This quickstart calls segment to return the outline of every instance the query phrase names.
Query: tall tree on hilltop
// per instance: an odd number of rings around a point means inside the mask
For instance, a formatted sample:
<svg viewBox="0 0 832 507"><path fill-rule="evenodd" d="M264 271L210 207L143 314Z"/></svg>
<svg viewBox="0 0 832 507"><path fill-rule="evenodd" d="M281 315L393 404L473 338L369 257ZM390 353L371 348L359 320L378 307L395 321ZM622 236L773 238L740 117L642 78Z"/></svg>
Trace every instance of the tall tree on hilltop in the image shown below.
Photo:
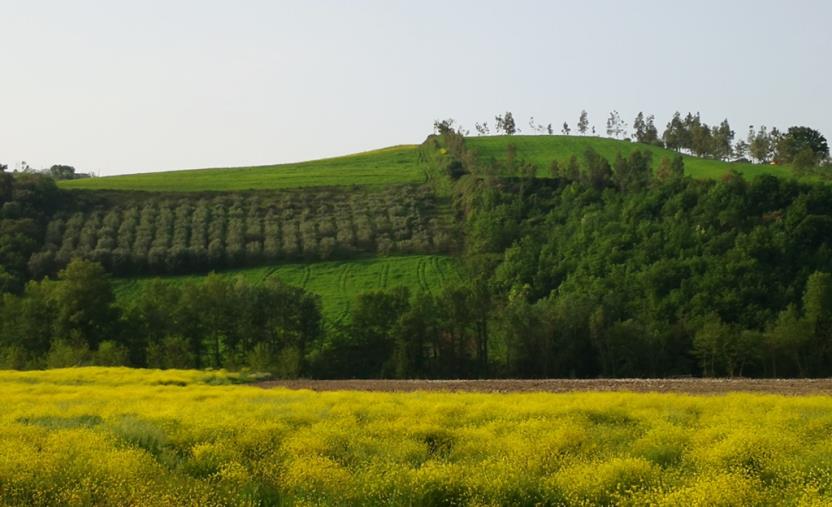
<svg viewBox="0 0 832 507"><path fill-rule="evenodd" d="M634 121L633 126L633 136L637 142L644 142L646 135L646 123L644 117L643 112L639 112Z"/></svg>
<svg viewBox="0 0 832 507"><path fill-rule="evenodd" d="M712 155L713 149L713 138L711 130L709 126L701 121L699 113L694 116L689 114L685 120L685 124L687 132L687 147L693 153L698 156L707 156Z"/></svg>
<svg viewBox="0 0 832 507"><path fill-rule="evenodd" d="M440 135L445 135L454 131L456 126L456 121L452 118L441 120L434 120L434 132Z"/></svg>
<svg viewBox="0 0 832 507"><path fill-rule="evenodd" d="M725 160L731 157L733 142L735 135L734 131L731 129L727 119L724 119L718 127L714 128L712 133L713 139L713 155L721 160Z"/></svg>
<svg viewBox="0 0 832 507"><path fill-rule="evenodd" d="M617 110L613 110L610 115L607 121L606 128L607 136L615 138L619 138L623 136L626 136L626 132L624 128L624 122L621 118Z"/></svg>
<svg viewBox="0 0 832 507"><path fill-rule="evenodd" d="M790 127L787 132L776 140L776 160L782 163L792 162L802 151L807 150L811 152L814 157L816 164L829 156L829 148L826 138L818 131L808 127Z"/></svg>
<svg viewBox="0 0 832 507"><path fill-rule="evenodd" d="M778 147L785 134L779 130L776 126L773 126L769 133L770 141L770 145L769 160L776 160Z"/></svg>
<svg viewBox="0 0 832 507"><path fill-rule="evenodd" d="M562 128L562 132L563 134L568 136L570 134L571 130L567 122L564 122Z"/></svg>
<svg viewBox="0 0 832 507"><path fill-rule="evenodd" d="M651 114L647 116L646 120L645 131L645 138L643 142L650 144L656 144L661 145L658 138L658 133L657 129L655 125L655 116Z"/></svg>
<svg viewBox="0 0 832 507"><path fill-rule="evenodd" d="M634 121L633 128L633 136L637 142L647 144L658 144L658 133L654 123L655 119L654 115L649 115L646 117L640 111Z"/></svg>
<svg viewBox="0 0 832 507"><path fill-rule="evenodd" d="M582 109L577 125L578 132L582 135L584 135L587 133L589 126L588 115L586 111Z"/></svg>
<svg viewBox="0 0 832 507"><path fill-rule="evenodd" d="M735 144L733 148L732 147L734 158L741 159L745 157L748 152L748 145L746 141L739 139Z"/></svg>
<svg viewBox="0 0 832 507"><path fill-rule="evenodd" d="M752 125L749 134L749 138L748 142L750 155L760 163L767 163L770 157L772 147L771 138L765 125L761 126L755 131Z"/></svg>
<svg viewBox="0 0 832 507"><path fill-rule="evenodd" d="M667 125L662 137L667 148L678 151L684 147L685 143L686 129L679 112L677 111Z"/></svg>
<svg viewBox="0 0 832 507"><path fill-rule="evenodd" d="M512 112L506 112L503 116L499 115L495 116L496 126L496 130L499 134L501 132L506 135L513 135L518 132L516 125Z"/></svg>

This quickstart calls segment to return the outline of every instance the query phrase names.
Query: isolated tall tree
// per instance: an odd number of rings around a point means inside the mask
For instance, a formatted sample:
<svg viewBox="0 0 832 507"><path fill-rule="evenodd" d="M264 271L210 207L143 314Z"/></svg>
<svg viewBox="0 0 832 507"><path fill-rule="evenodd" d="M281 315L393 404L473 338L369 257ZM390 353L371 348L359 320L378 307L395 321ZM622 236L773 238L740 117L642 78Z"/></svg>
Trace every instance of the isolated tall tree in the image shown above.
<svg viewBox="0 0 832 507"><path fill-rule="evenodd" d="M562 128L562 132L563 134L568 136L569 135L571 131L569 126L567 122L564 122Z"/></svg>
<svg viewBox="0 0 832 507"><path fill-rule="evenodd" d="M585 135L587 132L589 127L588 114L585 110L582 110L578 121L577 126L578 131L581 135Z"/></svg>
<svg viewBox="0 0 832 507"><path fill-rule="evenodd" d="M489 129L487 121L481 124L479 123L475 123L475 129L479 136L480 135L486 135L490 134L490 129Z"/></svg>
<svg viewBox="0 0 832 507"><path fill-rule="evenodd" d="M610 115L607 121L606 128L607 134L609 137L618 138L626 134L624 130L624 122L621 118L619 113L614 109L610 114Z"/></svg>
<svg viewBox="0 0 832 507"><path fill-rule="evenodd" d="M633 135L636 141L642 143L646 136L646 124L643 113L639 112L634 121L633 126Z"/></svg>
<svg viewBox="0 0 832 507"><path fill-rule="evenodd" d="M496 130L499 134L501 132L506 135L514 135L517 131L516 124L512 112L506 112L503 116L498 115L495 117L496 125Z"/></svg>

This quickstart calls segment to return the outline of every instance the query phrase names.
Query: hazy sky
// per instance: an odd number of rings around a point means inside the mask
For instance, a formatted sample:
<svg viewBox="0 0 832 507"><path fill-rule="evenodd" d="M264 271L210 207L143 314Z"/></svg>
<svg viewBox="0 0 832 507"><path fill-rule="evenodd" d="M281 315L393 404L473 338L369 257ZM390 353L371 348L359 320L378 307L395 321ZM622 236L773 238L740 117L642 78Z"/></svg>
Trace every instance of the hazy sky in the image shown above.
<svg viewBox="0 0 832 507"><path fill-rule="evenodd" d="M14 167L21 159L38 168L61 162L106 174L200 167L275 163L324 157L396 144L421 142L437 118L454 117L472 130L474 121L492 120L495 113L512 110L522 129L532 114L541 123L574 124L582 107L589 110L591 122L601 129L608 111L616 108L629 123L639 110L655 113L661 130L674 110L700 111L705 122L716 123L727 117L744 137L748 124L810 125L832 138L832 0L767 0L627 1L362 1L174 1L0 0L0 161Z"/></svg>

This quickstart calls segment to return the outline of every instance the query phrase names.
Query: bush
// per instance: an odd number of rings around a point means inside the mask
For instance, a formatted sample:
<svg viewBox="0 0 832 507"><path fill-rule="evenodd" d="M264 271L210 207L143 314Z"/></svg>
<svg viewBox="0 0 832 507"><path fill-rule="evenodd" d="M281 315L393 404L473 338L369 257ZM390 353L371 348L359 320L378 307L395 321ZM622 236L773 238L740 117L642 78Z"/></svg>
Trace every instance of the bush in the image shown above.
<svg viewBox="0 0 832 507"><path fill-rule="evenodd" d="M272 372L277 378L282 378L286 379L298 377L301 371L302 365L302 357L298 348L293 346L285 348L278 353L276 362Z"/></svg>
<svg viewBox="0 0 832 507"><path fill-rule="evenodd" d="M187 369L196 367L196 361L186 338L179 336L166 336L161 342L150 344L147 349L147 359L148 367L163 369Z"/></svg>
<svg viewBox="0 0 832 507"><path fill-rule="evenodd" d="M90 351L86 345L64 340L54 340L46 357L46 364L47 368L61 368L82 366L86 364L90 355Z"/></svg>
<svg viewBox="0 0 832 507"><path fill-rule="evenodd" d="M100 342L98 349L94 354L93 359L93 364L101 366L124 366L128 365L128 350L124 346L113 341L108 341Z"/></svg>
<svg viewBox="0 0 832 507"><path fill-rule="evenodd" d="M0 369L13 369L20 370L29 367L28 354L21 346L10 346L0 349Z"/></svg>

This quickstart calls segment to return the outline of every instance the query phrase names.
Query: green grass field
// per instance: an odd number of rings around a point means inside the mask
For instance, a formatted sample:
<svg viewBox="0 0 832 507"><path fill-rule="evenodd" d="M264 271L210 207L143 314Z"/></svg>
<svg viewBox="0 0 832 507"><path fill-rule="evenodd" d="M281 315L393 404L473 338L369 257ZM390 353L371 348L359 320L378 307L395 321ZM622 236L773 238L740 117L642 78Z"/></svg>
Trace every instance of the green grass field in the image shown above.
<svg viewBox="0 0 832 507"><path fill-rule="evenodd" d="M420 164L417 145L403 145L339 157L291 164L248 167L197 169L127 175L64 181L58 183L62 188L96 190L129 190L169 192L190 191L230 191L356 185L380 185L425 182L425 167ZM508 144L516 145L518 159L538 165L540 176L548 176L552 159L565 163L573 153L580 158L587 147L592 147L611 162L619 152L625 156L636 149L649 150L656 166L664 156L671 157L676 153L658 147L598 137L570 136L522 136L473 136L467 139L468 146L479 152L483 160L506 158ZM794 177L789 167L782 166L735 163L685 156L686 171L691 177L715 179L734 169L751 179L764 173L782 177Z"/></svg>
<svg viewBox="0 0 832 507"><path fill-rule="evenodd" d="M231 191L353 185L379 185L405 183L419 183L425 181L425 174L418 162L418 149L414 144L387 148L340 157L290 164L248 167L198 169L126 175L62 181L60 187L70 189L164 191Z"/></svg>
<svg viewBox="0 0 832 507"><path fill-rule="evenodd" d="M284 264L223 272L223 276L239 277L256 283L271 278L278 278L291 285L300 286L321 296L325 318L329 323L341 321L349 316L351 302L357 293L368 290L404 286L414 290L436 291L447 281L459 280L460 276L455 258L440 256L403 256L399 257L382 257L355 260ZM116 295L121 300L125 300L149 282L152 278L116 279ZM192 283L200 279L202 275L165 277L164 280L174 284Z"/></svg>
<svg viewBox="0 0 832 507"><path fill-rule="evenodd" d="M471 137L466 140L467 145L480 154L481 160L493 158L497 160L505 159L509 143L517 146L517 159L537 165L539 176L548 176L550 163L555 159L564 164L574 153L580 160L586 148L591 147L612 163L618 153L626 156L636 149L647 150L652 153L654 166L658 165L663 157L674 157L676 152L653 146L598 137L574 136L521 136L493 136ZM686 170L686 174L694 178L717 179L733 169L741 173L748 179L764 174L770 174L781 177L794 177L789 167L781 166L741 163L732 163L715 160L684 156Z"/></svg>

